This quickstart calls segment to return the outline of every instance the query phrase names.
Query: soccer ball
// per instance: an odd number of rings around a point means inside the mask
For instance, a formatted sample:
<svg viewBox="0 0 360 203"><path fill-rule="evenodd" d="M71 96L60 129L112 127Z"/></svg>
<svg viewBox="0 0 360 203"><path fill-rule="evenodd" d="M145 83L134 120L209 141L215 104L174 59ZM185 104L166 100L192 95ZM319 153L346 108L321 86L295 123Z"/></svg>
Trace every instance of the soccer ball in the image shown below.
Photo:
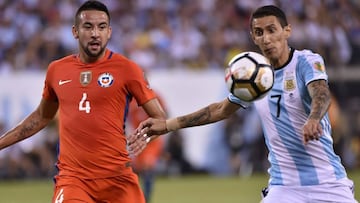
<svg viewBox="0 0 360 203"><path fill-rule="evenodd" d="M225 80L229 91L235 96L242 100L247 102L251 102L262 98L266 95L273 86L274 82L274 71L267 58L260 54L255 52L243 52L233 57L228 64L228 67L225 72Z"/></svg>

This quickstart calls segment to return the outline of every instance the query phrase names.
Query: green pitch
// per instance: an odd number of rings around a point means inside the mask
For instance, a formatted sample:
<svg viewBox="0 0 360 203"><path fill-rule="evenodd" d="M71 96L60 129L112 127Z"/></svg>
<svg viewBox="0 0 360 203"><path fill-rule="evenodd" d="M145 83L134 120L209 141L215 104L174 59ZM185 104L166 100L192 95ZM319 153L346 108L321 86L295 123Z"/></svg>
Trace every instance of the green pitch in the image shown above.
<svg viewBox="0 0 360 203"><path fill-rule="evenodd" d="M159 177L156 183L152 203L205 203L226 203L241 202L256 203L260 202L260 189L267 184L267 176L264 174L259 174L249 178L231 177L188 176L186 176L175 178L165 178ZM50 203L52 194L53 184L49 179L45 181L0 181L0 203ZM355 172L350 172L349 175L354 181L356 185L356 192L355 193L358 200L360 197L360 171Z"/></svg>

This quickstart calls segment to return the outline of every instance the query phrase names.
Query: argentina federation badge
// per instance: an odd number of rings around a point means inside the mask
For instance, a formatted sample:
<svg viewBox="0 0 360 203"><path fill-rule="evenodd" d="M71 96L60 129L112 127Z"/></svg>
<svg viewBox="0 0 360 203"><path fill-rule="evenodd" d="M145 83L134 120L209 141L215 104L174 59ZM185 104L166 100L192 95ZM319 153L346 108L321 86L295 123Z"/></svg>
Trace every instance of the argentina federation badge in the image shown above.
<svg viewBox="0 0 360 203"><path fill-rule="evenodd" d="M112 75L109 73L105 73L101 74L98 78L98 83L101 87L105 88L110 87L113 83L114 79Z"/></svg>
<svg viewBox="0 0 360 203"><path fill-rule="evenodd" d="M284 77L285 77L284 82L284 90L289 92L295 90L296 86L296 81L294 72L290 71L292 72L285 72Z"/></svg>

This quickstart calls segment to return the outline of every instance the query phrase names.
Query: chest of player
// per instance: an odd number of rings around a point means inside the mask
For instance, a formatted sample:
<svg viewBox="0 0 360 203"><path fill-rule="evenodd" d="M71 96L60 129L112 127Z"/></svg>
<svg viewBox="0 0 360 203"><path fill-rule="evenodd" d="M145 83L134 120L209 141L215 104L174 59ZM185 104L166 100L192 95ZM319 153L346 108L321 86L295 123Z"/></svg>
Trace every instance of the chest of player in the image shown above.
<svg viewBox="0 0 360 203"><path fill-rule="evenodd" d="M61 104L74 103L79 103L80 100L86 101L91 100L93 104L94 102L101 104L101 103L109 101L110 99L115 100L122 100L127 93L125 84L126 80L123 73L118 69L111 67L104 66L100 68L91 68L93 67L85 68L77 68L70 71L64 71L60 73L54 75L54 79L52 82L53 88L58 99Z"/></svg>
<svg viewBox="0 0 360 203"><path fill-rule="evenodd" d="M301 78L297 76L295 71L290 69L291 70L281 70L275 72L275 82L273 87L267 96L263 99L258 102L257 101L257 105L262 112L266 114L270 115L274 118L280 119L290 113L298 112L296 114L304 110L304 95L306 92L306 87ZM263 108L263 106L267 106L267 108Z"/></svg>

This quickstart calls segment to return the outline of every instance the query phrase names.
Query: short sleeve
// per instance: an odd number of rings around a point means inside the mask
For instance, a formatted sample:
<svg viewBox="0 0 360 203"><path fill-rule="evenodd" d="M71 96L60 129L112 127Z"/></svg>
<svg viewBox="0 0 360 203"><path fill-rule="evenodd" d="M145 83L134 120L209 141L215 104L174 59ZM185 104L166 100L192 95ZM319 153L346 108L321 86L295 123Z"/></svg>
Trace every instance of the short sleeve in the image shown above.
<svg viewBox="0 0 360 203"><path fill-rule="evenodd" d="M303 75L304 81L306 85L313 81L318 80L328 80L328 76L326 72L325 64L323 59L319 54L315 54L313 53L311 54L305 55L302 61L303 64L300 64L299 67L301 67L301 74Z"/></svg>
<svg viewBox="0 0 360 203"><path fill-rule="evenodd" d="M152 88L151 88L149 83L143 70L138 66L135 63L131 63L131 71L129 71L129 79L126 85L126 87L133 97L134 97L138 104L140 106L152 99L156 97L156 95Z"/></svg>
<svg viewBox="0 0 360 203"><path fill-rule="evenodd" d="M55 92L52 86L52 77L53 69L54 69L52 64L50 64L47 71L45 80L44 82L44 86L43 90L42 97L47 100L57 101L57 97Z"/></svg>

